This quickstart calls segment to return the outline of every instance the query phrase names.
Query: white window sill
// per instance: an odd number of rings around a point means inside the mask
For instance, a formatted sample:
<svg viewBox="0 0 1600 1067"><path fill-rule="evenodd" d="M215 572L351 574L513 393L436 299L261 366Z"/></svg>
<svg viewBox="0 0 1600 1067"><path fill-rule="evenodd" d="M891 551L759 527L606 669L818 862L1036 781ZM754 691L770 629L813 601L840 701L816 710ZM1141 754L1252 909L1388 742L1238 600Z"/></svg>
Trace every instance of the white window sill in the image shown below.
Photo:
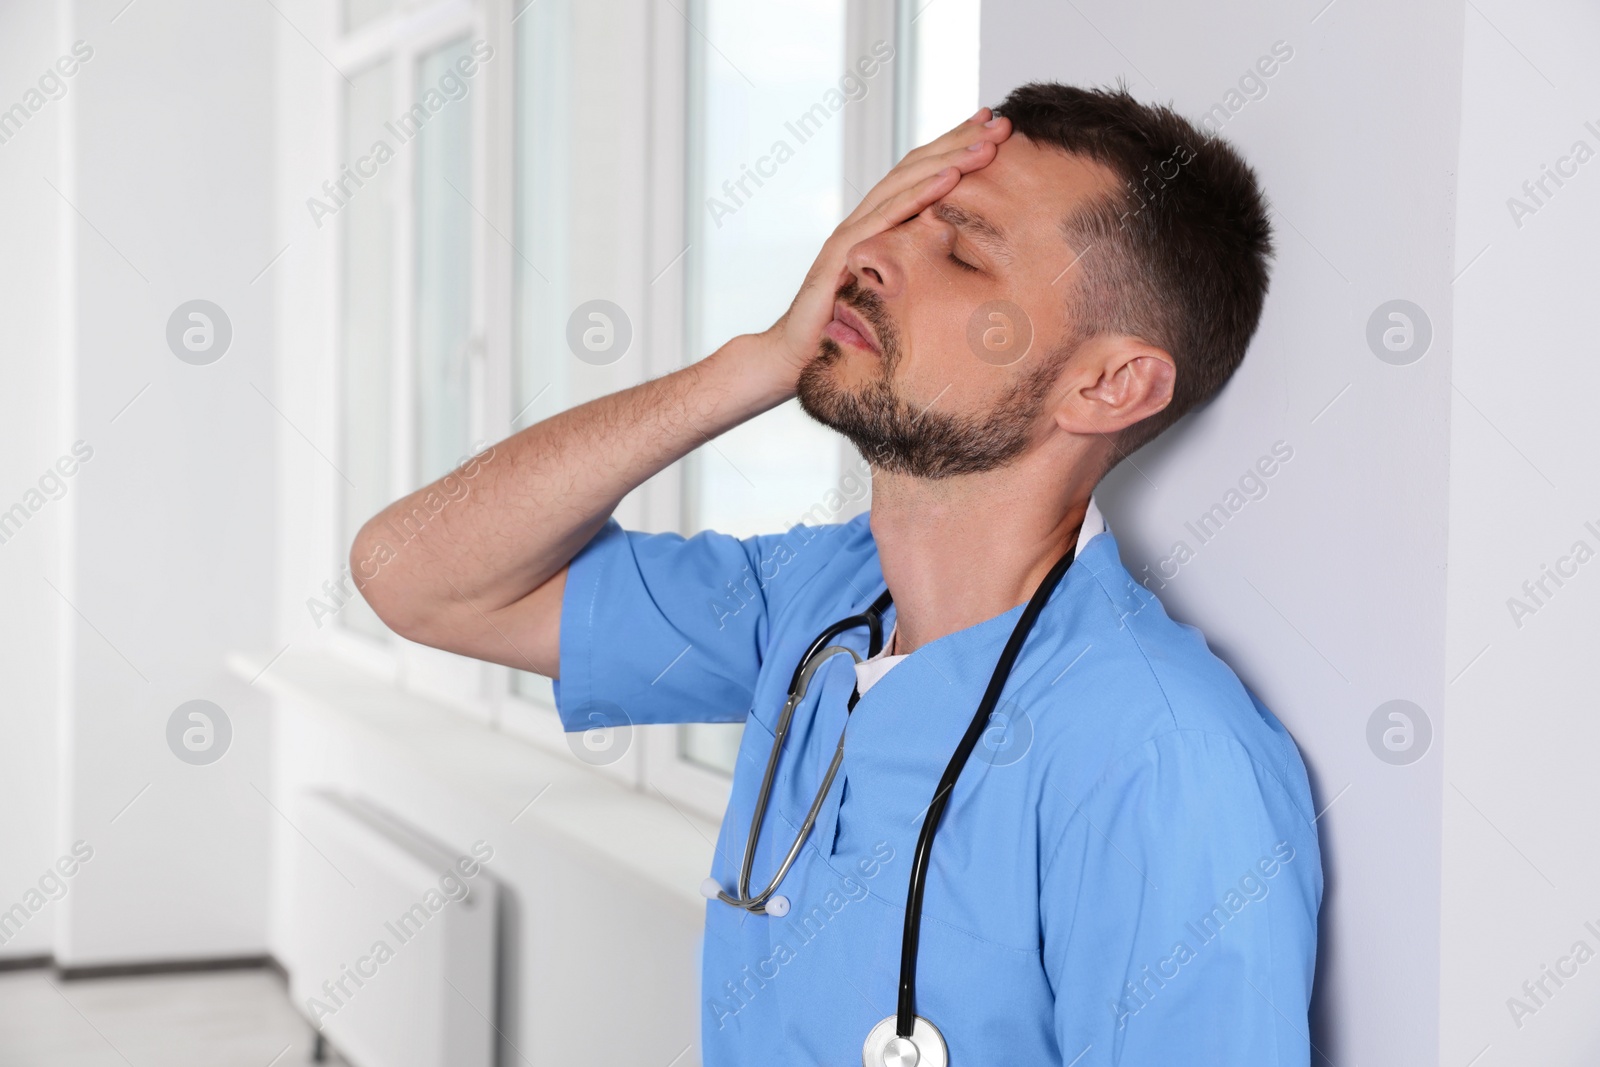
<svg viewBox="0 0 1600 1067"><path fill-rule="evenodd" d="M227 658L228 668L238 676L325 719L329 727L356 734L375 759L393 759L486 811L498 813L522 832L552 834L574 851L589 853L698 910L705 904L697 889L711 867L718 824L661 796L638 792L607 775L468 718L441 701L403 690L326 651L290 651L268 666L270 654L234 653Z"/></svg>

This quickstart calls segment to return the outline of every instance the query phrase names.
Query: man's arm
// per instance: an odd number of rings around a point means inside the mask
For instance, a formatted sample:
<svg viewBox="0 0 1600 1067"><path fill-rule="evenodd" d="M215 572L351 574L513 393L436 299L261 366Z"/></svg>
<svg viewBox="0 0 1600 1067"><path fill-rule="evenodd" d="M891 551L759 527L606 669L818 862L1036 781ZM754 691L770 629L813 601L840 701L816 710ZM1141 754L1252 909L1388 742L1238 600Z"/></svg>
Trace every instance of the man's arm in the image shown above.
<svg viewBox="0 0 1600 1067"><path fill-rule="evenodd" d="M567 410L513 435L477 461L471 481L437 482L393 503L362 527L351 550L352 570L366 600L387 625L410 640L555 677L559 660L558 624L567 562L591 539L628 492L705 441L792 396L795 374L776 362L758 337L741 337L701 361L666 376ZM394 532L419 510L429 521L410 525L411 540L397 546ZM423 503L430 492L450 502L434 515Z"/></svg>
<svg viewBox="0 0 1600 1067"><path fill-rule="evenodd" d="M475 462L469 492L461 494L461 475L450 475L386 507L360 530L351 549L352 574L368 603L388 626L410 640L558 678L560 617L567 565L597 532L627 493L704 442L792 397L800 371L813 356L845 273L845 259L852 246L919 213L953 189L961 175L988 164L1011 128L1004 118L987 128L988 108L903 159L828 239L789 311L766 333L736 337L704 360L657 379L563 412L511 436ZM428 517L426 523L410 522L410 539L397 546L394 533L416 512ZM438 513L425 506L431 493Z"/></svg>

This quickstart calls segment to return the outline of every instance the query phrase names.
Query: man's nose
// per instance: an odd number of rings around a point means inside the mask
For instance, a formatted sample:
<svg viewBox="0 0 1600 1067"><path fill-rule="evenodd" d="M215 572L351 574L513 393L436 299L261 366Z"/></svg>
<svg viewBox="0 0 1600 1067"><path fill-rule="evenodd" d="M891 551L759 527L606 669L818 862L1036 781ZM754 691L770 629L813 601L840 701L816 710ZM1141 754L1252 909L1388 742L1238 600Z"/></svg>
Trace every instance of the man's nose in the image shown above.
<svg viewBox="0 0 1600 1067"><path fill-rule="evenodd" d="M885 297L897 296L904 281L904 273L900 266L900 258L905 252L903 235L898 235L898 228L877 234L853 246L847 255L846 266L862 286L870 288Z"/></svg>

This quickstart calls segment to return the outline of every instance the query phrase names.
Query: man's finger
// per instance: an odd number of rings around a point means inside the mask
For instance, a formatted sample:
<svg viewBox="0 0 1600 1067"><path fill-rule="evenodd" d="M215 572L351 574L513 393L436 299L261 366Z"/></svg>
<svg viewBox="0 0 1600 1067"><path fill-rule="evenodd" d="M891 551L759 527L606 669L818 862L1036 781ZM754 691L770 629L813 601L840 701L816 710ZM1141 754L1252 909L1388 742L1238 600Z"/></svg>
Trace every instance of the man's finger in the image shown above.
<svg viewBox="0 0 1600 1067"><path fill-rule="evenodd" d="M964 156L964 151L972 145L998 145L1011 135L1010 120L1001 117L993 127L963 124L908 156L876 185L846 220L846 224L852 224L860 218L865 206L885 201L922 181L945 166L956 165L964 174L987 164L993 157L992 150Z"/></svg>
<svg viewBox="0 0 1600 1067"><path fill-rule="evenodd" d="M937 155L953 147L965 145L978 138L992 116L992 111L986 107L981 107L970 118L958 124L926 143L912 148L901 160L901 164L922 159L930 155Z"/></svg>
<svg viewBox="0 0 1600 1067"><path fill-rule="evenodd" d="M847 247L893 227L916 215L949 193L959 182L962 172L958 166L950 164L912 186L892 194L887 200L866 204L858 219L845 228L844 236ZM991 156L994 149L987 149Z"/></svg>
<svg viewBox="0 0 1600 1067"><path fill-rule="evenodd" d="M971 173L993 161L997 151L996 143L989 140L980 140L961 147L953 147L936 156L931 156L912 165L905 165L872 189L867 196L845 219L844 228L852 229L875 218L886 228L896 225L911 215L898 218L888 217L883 205L893 202L904 193L917 187L946 168L954 167L959 174Z"/></svg>

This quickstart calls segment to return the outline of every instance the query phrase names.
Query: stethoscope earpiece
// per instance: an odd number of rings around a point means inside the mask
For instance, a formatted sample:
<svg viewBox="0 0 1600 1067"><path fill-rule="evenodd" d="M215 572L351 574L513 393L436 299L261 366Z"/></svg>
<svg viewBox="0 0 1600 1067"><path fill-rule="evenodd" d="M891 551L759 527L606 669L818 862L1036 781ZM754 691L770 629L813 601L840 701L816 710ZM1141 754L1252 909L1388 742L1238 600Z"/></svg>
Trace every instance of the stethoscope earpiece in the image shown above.
<svg viewBox="0 0 1600 1067"><path fill-rule="evenodd" d="M773 894L765 900L764 904L759 904L746 909L756 913L764 913L776 918L782 918L790 912L790 900L782 894ZM708 900L726 899L726 895L716 878L708 877L702 881L699 888L700 894ZM736 900L728 902L741 906Z"/></svg>

